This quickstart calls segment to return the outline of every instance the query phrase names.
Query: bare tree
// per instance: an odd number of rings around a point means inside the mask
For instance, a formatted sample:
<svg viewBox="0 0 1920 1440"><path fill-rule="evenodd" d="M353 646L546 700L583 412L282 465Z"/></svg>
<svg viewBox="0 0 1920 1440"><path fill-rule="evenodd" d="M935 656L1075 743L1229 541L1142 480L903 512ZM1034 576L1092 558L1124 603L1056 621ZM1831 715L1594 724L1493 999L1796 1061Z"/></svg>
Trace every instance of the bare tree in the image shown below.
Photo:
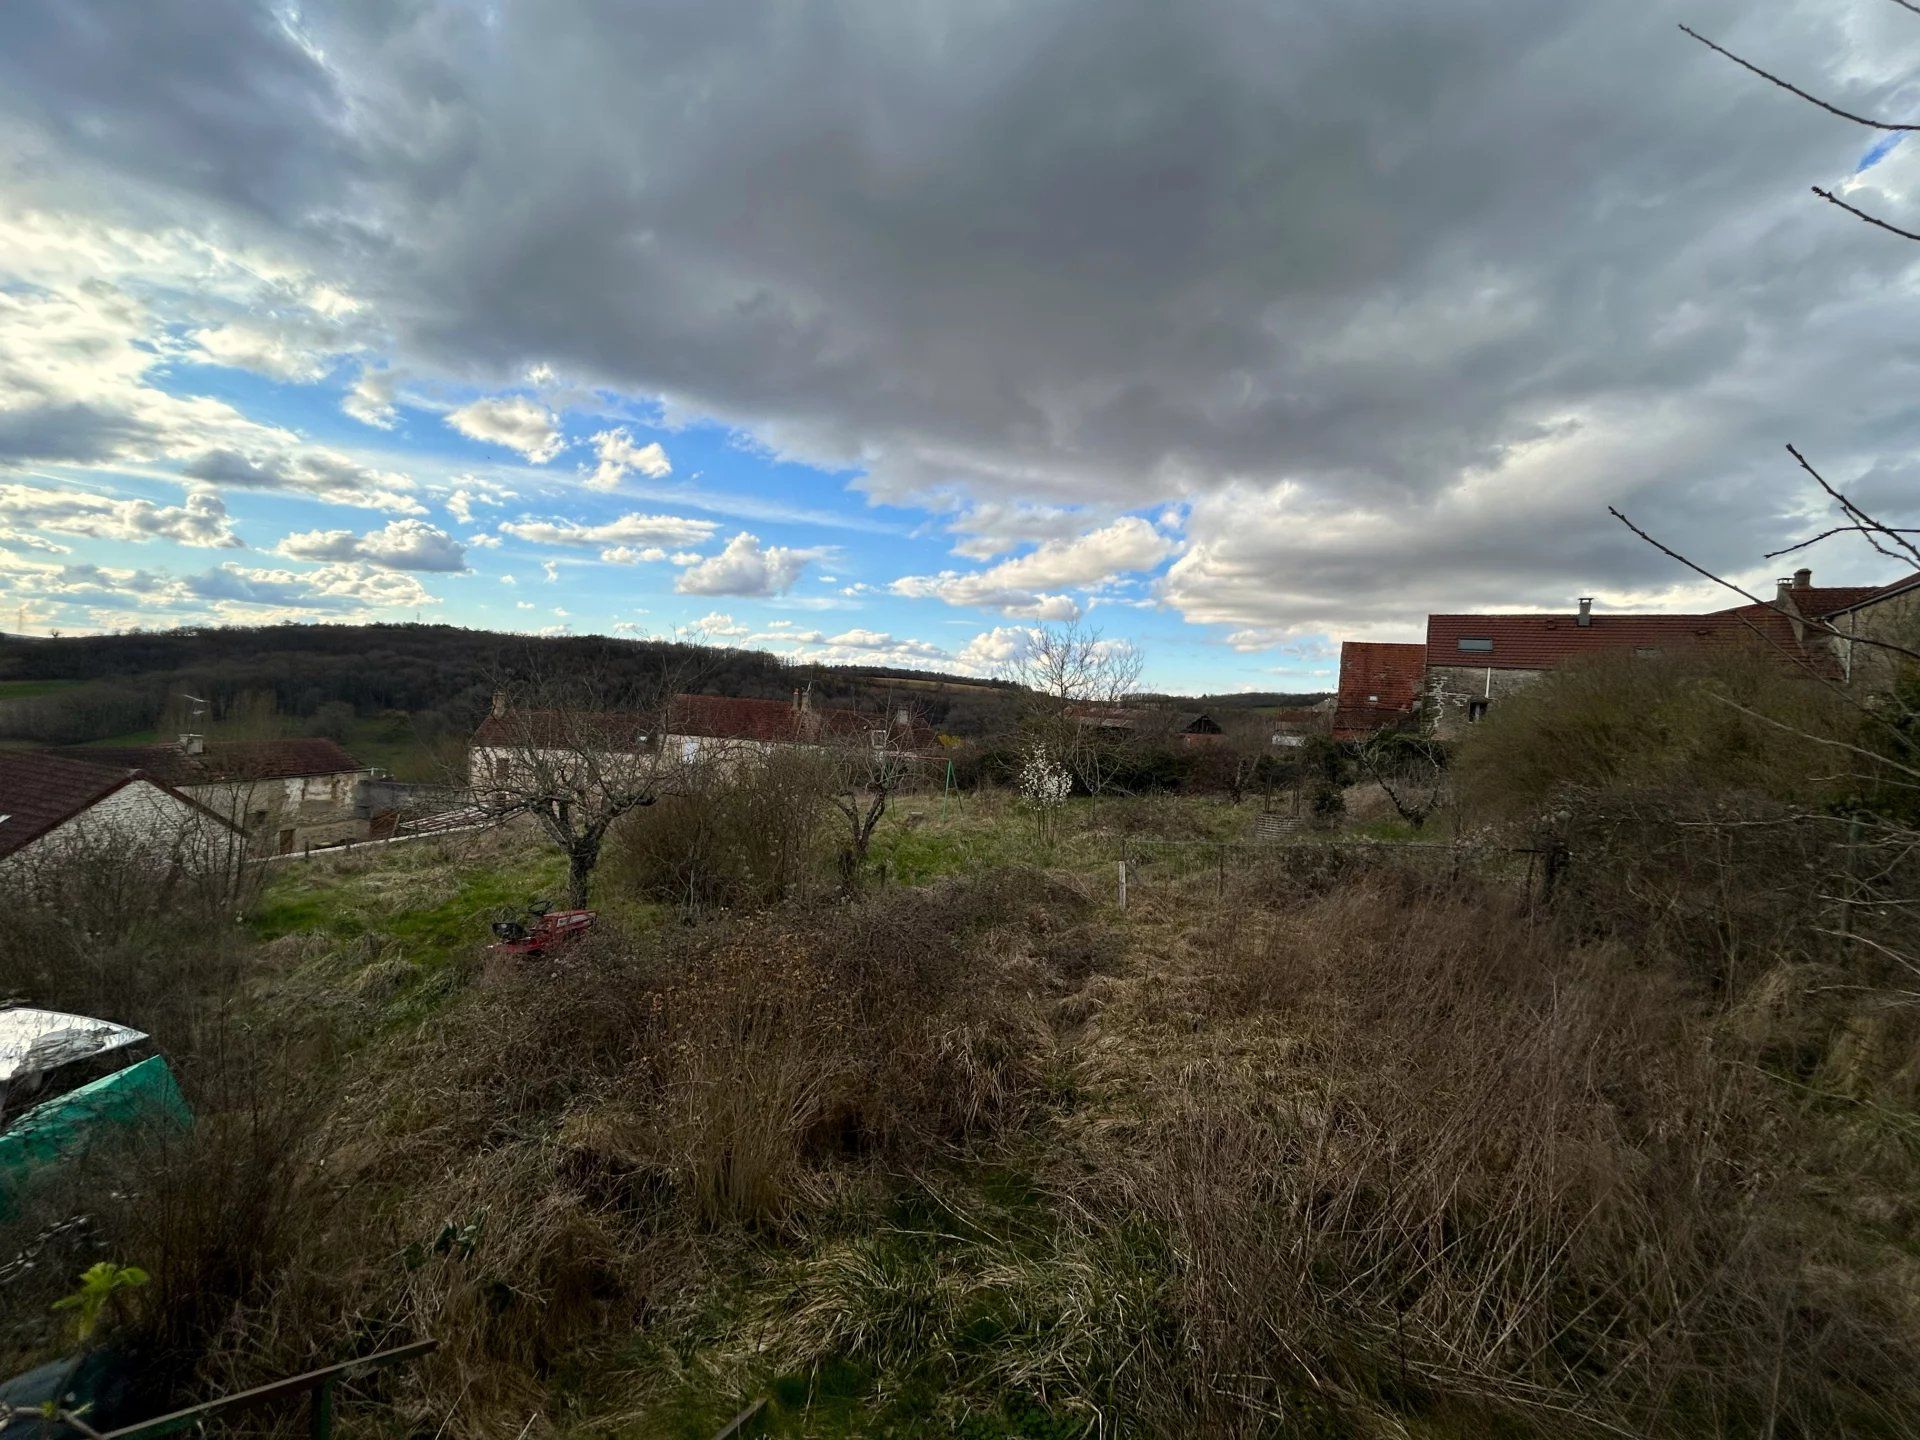
<svg viewBox="0 0 1920 1440"><path fill-rule="evenodd" d="M1358 743L1355 754L1361 769L1380 786L1397 813L1417 832L1445 802L1447 775L1440 743L1426 737L1405 732L1381 731Z"/></svg>
<svg viewBox="0 0 1920 1440"><path fill-rule="evenodd" d="M569 901L576 908L584 907L608 831L621 816L653 802L674 779L682 758L670 752L673 699L693 682L704 662L703 652L690 651L642 682L618 681L599 668L557 671L531 653L515 675L498 679L492 709L473 739L464 786L481 816L497 823L522 815L531 816L548 839L567 856Z"/></svg>
<svg viewBox="0 0 1920 1440"><path fill-rule="evenodd" d="M849 893L858 889L874 833L887 812L893 797L920 775L928 762L924 744L932 732L911 711L901 708L876 717L866 727L850 723L830 725L821 734L821 750L829 775L829 799L845 823L839 846L838 864L842 889Z"/></svg>
<svg viewBox="0 0 1920 1440"><path fill-rule="evenodd" d="M1100 630L1077 623L1038 627L1031 631L1027 645L1005 669L1002 676L1023 688L1021 725L1030 743L1039 745L1050 759L1066 767L1078 784L1096 799L1109 787L1142 741L1137 717L1126 712L1125 702L1136 693L1145 657L1131 642L1106 640Z"/></svg>

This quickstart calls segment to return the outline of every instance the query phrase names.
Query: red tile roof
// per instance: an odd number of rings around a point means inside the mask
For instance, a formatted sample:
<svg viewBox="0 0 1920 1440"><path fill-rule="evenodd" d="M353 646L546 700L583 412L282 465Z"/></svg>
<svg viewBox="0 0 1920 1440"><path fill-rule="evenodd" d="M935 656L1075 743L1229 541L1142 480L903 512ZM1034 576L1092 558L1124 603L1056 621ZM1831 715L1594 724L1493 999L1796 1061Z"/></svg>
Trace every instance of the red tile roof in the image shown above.
<svg viewBox="0 0 1920 1440"><path fill-rule="evenodd" d="M1794 636L1791 619L1769 605L1751 605L1707 615L1593 615L1587 627L1566 613L1490 615L1429 615L1426 651L1429 665L1542 671L1581 655L1611 653L1625 650L1667 652L1696 647L1725 648L1752 646L1798 664L1807 656ZM1462 649L1461 640L1491 641L1491 649Z"/></svg>
<svg viewBox="0 0 1920 1440"><path fill-rule="evenodd" d="M1796 607L1809 618L1822 618L1849 610L1871 601L1889 597L1920 585L1920 571L1887 584L1876 586L1834 587L1813 587L1790 591Z"/></svg>
<svg viewBox="0 0 1920 1440"><path fill-rule="evenodd" d="M611 751L644 749L655 727L651 717L634 711L509 710L504 714L488 714L476 731L471 744L477 747L509 749L519 747L560 750L569 749L590 739L597 748Z"/></svg>
<svg viewBox="0 0 1920 1440"><path fill-rule="evenodd" d="M338 743L325 737L258 740L208 740L200 755L190 755L176 743L109 747L64 747L51 753L80 762L139 769L171 786L280 779L348 773L367 769Z"/></svg>
<svg viewBox="0 0 1920 1440"><path fill-rule="evenodd" d="M13 854L127 785L144 781L233 828L231 823L152 776L135 769L89 763L46 752L0 751L0 857Z"/></svg>
<svg viewBox="0 0 1920 1440"><path fill-rule="evenodd" d="M1423 684L1427 647L1423 644L1349 641L1342 643L1339 683L1332 732L1337 739L1359 738L1396 723L1411 714Z"/></svg>

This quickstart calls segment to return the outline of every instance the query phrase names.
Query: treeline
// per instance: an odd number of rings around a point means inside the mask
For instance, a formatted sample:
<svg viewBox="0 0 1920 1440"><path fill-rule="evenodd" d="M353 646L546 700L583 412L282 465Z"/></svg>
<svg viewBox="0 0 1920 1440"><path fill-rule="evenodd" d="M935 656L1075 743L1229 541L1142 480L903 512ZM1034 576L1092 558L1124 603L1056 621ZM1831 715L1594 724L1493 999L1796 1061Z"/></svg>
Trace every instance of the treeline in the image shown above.
<svg viewBox="0 0 1920 1440"><path fill-rule="evenodd" d="M528 637L442 625L381 624L229 627L0 641L0 679L77 681L65 689L0 704L0 738L51 744L79 743L156 728L183 694L195 696L214 726L270 695L272 711L296 723L349 708L358 717L406 713L424 734L470 731L486 707L498 677L533 667L552 673L591 669L614 685L640 688L666 668L691 669L700 691L759 698L782 698L810 684L817 702L874 708L890 701L910 703L936 728L953 734L986 734L1003 721L1013 690L1006 683L914 672L794 664L764 651L702 650L663 641L588 636Z"/></svg>

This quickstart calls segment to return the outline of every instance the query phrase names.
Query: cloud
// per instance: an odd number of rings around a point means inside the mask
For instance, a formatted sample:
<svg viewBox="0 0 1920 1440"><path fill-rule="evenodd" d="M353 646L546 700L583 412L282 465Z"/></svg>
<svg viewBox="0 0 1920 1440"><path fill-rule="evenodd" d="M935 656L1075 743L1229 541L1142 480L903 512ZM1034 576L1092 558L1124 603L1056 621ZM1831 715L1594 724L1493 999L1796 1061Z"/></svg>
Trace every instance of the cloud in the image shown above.
<svg viewBox="0 0 1920 1440"><path fill-rule="evenodd" d="M472 475L456 476L456 488L448 494L444 502L449 513L462 523L473 523L473 509L477 506L499 508L512 498L510 492Z"/></svg>
<svg viewBox="0 0 1920 1440"><path fill-rule="evenodd" d="M226 506L217 492L202 486L191 487L180 506L158 506L144 499L113 499L84 492L46 490L18 484L0 484L0 525L20 525L35 530L100 539L138 541L159 538L187 546L206 548L239 548L245 543L233 532ZM31 536L22 536L24 543L33 544ZM42 543L34 548L55 548Z"/></svg>
<svg viewBox="0 0 1920 1440"><path fill-rule="evenodd" d="M686 567L676 579L675 590L684 594L762 596L784 594L791 588L807 564L819 552L762 545L758 538L744 531L736 534L719 554Z"/></svg>
<svg viewBox="0 0 1920 1440"><path fill-rule="evenodd" d="M1142 518L1128 516L1072 539L1049 540L1027 553L976 573L944 571L935 576L905 576L891 584L892 593L915 598L935 598L951 605L991 608L1018 618L1057 620L1077 618L1082 608L1061 590L1108 581L1125 572L1150 569L1175 552L1176 545Z"/></svg>
<svg viewBox="0 0 1920 1440"><path fill-rule="evenodd" d="M333 561L361 561L383 569L437 572L465 572L465 547L447 532L414 518L393 521L380 530L358 535L346 530L314 531L287 535L277 552L290 558Z"/></svg>
<svg viewBox="0 0 1920 1440"><path fill-rule="evenodd" d="M567 519L501 521L499 531L533 543L583 548L698 544L710 539L718 527L714 522L669 515L628 513L610 521L591 525Z"/></svg>
<svg viewBox="0 0 1920 1440"><path fill-rule="evenodd" d="M518 452L535 464L547 463L565 448L566 444L553 411L535 401L519 395L480 399L453 410L446 417L446 423L460 433L481 442L500 445Z"/></svg>
<svg viewBox="0 0 1920 1440"><path fill-rule="evenodd" d="M972 673L991 675L1003 673L1026 652L1032 641L1033 630L1020 627L996 627L973 636L959 653L957 659L961 666Z"/></svg>
<svg viewBox="0 0 1920 1440"><path fill-rule="evenodd" d="M976 504L953 517L947 524L948 532L957 536L952 553L967 559L987 560L1030 543L1070 540L1085 528L1086 511L1076 508L1020 502L989 501Z"/></svg>
<svg viewBox="0 0 1920 1440"><path fill-rule="evenodd" d="M286 383L311 383L330 373L341 350L350 347L340 326L310 313L304 315L248 316L191 332L195 358L207 363L252 371Z"/></svg>
<svg viewBox="0 0 1920 1440"><path fill-rule="evenodd" d="M672 423L710 418L748 433L770 454L837 469L879 501L1029 509L1032 528L956 530L963 560L985 562L1073 537L1039 530L1039 514L1191 508L1191 529L1160 594L1182 617L1239 630L1412 623L1424 603L1556 603L1568 591L1663 594L1670 562L1621 538L1604 511L1615 502L1717 565L1742 565L1806 528L1799 486L1776 449L1790 435L1838 477L1896 471L1920 446L1907 354L1920 312L1911 248L1818 204L1804 189L1852 175L1861 141L1664 27L1597 5L1332 6L1309 27L1278 7L1102 4L952 7L930 26L915 8L823 3L801 35L779 9L627 7L612 15L530 4L276 7L155 0L130 18L93 0L11 15L0 57L0 125L14 154L5 212L81 213L65 256L31 235L48 284L0 288L0 325L33 311L1 344L0 453L11 464L176 464L201 451L299 448L221 400L155 384L163 359L237 316L201 313L192 264L163 256L174 289L150 295L140 244L192 232L274 255L315 315L331 285L389 328L381 353L426 384L515 386L535 362L617 399L657 400ZM1899 109L1920 37L1899 7L1771 6L1700 0L1688 16L1713 35L1860 109ZM1920 191L1904 144L1858 175L1857 199L1912 227ZM979 602L1007 612L1073 605L1080 584L1024 582ZM281 302L209 257L219 305L255 315ZM493 440L531 457L560 442L554 413L523 398L536 423ZM108 206L139 233L108 235Z"/></svg>
<svg viewBox="0 0 1920 1440"><path fill-rule="evenodd" d="M630 470L653 479L666 478L671 472L671 465L665 450L656 442L637 447L625 427L596 433L592 438L598 464L585 483L590 488L608 491L615 490Z"/></svg>
<svg viewBox="0 0 1920 1440"><path fill-rule="evenodd" d="M186 476L216 484L299 493L337 504L409 514L425 514L425 507L410 493L418 487L405 473L375 469L331 448L310 447L305 449L271 448L250 451L233 448L210 449L192 457L180 468Z"/></svg>
<svg viewBox="0 0 1920 1440"><path fill-rule="evenodd" d="M392 429L398 421L395 403L398 377L393 371L363 368L342 402L342 411L350 417L377 428Z"/></svg>

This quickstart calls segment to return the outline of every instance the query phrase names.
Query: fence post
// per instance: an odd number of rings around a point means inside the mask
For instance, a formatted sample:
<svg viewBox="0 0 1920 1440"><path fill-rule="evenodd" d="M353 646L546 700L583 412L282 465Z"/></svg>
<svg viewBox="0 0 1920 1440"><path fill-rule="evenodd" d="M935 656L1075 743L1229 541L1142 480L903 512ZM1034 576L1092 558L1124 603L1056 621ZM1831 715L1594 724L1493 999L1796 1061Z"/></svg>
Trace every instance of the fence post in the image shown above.
<svg viewBox="0 0 1920 1440"><path fill-rule="evenodd" d="M1128 899L1127 864L1124 858L1117 861L1118 887L1118 908L1123 912L1127 909Z"/></svg>

